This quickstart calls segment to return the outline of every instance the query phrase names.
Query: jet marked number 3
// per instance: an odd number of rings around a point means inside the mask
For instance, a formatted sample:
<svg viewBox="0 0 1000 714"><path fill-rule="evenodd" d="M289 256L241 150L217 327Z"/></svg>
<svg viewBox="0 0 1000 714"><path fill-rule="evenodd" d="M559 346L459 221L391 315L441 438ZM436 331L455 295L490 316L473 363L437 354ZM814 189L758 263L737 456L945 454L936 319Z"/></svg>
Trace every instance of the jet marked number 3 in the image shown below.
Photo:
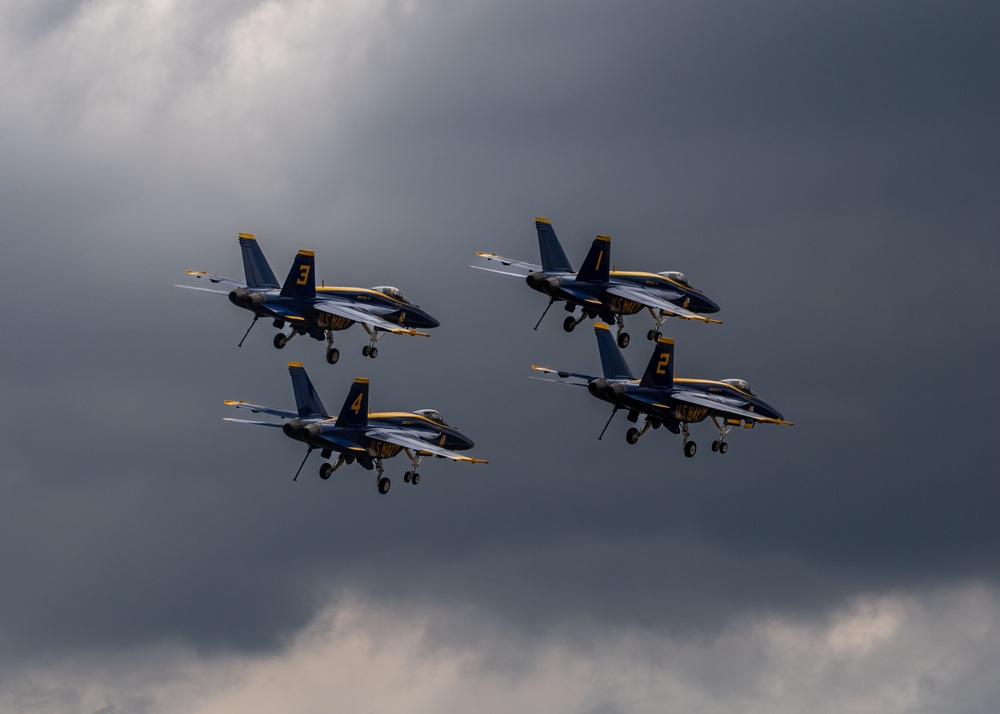
<svg viewBox="0 0 1000 714"><path fill-rule="evenodd" d="M305 285L307 282L311 265L305 264L300 266L300 276L296 283L298 285Z"/></svg>

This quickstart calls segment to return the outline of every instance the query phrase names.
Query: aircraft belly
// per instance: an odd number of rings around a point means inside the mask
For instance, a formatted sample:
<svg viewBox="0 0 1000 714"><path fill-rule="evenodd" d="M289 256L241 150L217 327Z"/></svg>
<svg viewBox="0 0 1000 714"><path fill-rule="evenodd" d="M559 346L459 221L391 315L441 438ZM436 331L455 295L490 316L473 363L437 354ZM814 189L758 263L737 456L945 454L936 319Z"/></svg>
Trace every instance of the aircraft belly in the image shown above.
<svg viewBox="0 0 1000 714"><path fill-rule="evenodd" d="M635 314L644 308L643 304L636 301L618 296L612 295L610 298L609 304L612 311L625 315L631 315Z"/></svg>
<svg viewBox="0 0 1000 714"><path fill-rule="evenodd" d="M315 321L318 326L323 329L338 331L346 329L353 325L355 321L345 317L331 313L324 312L316 310L315 315Z"/></svg>
<svg viewBox="0 0 1000 714"><path fill-rule="evenodd" d="M369 441L367 449L369 455L376 458L390 458L395 456L402 450L402 446L388 442L373 439Z"/></svg>
<svg viewBox="0 0 1000 714"><path fill-rule="evenodd" d="M708 407L700 405L674 401L673 403L672 416L675 420L691 423L696 423L701 421L708 417L712 410Z"/></svg>

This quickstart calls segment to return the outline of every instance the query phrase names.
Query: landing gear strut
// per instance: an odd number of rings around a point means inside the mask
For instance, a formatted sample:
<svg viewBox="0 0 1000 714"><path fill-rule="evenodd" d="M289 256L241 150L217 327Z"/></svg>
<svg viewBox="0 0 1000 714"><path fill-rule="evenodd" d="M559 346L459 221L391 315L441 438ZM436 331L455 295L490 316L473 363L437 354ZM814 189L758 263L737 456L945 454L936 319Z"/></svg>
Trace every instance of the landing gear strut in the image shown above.
<svg viewBox="0 0 1000 714"><path fill-rule="evenodd" d="M321 479L325 480L329 479L333 472L334 472L347 461L345 455L340 455L335 464L325 463L322 464L319 469L319 474Z"/></svg>
<svg viewBox="0 0 1000 714"><path fill-rule="evenodd" d="M424 457L418 453L414 453L408 448L404 448L404 452L411 462L411 470L408 470L404 475L404 482L416 485L420 482L420 475L417 470Z"/></svg>
<svg viewBox="0 0 1000 714"><path fill-rule="evenodd" d="M366 324L361 323L363 327L369 336L369 344L362 348L362 355L373 359L377 357L378 351L375 345L376 343L384 333L377 328L371 329Z"/></svg>
<svg viewBox="0 0 1000 714"><path fill-rule="evenodd" d="M375 461L377 489L380 494L385 495L389 490L391 486L391 482L389 478L383 476L383 472L382 459L378 457Z"/></svg>
<svg viewBox="0 0 1000 714"><path fill-rule="evenodd" d="M333 346L333 331L328 329L326 334L327 342L326 360L330 364L334 364L339 360L340 354L338 349Z"/></svg>
<svg viewBox="0 0 1000 714"><path fill-rule="evenodd" d="M726 434L728 434L732 427L728 426L724 426L720 424L715 415L712 415L711 418L719 432L719 439L712 442L712 451L724 454L728 451L728 445L725 441Z"/></svg>
<svg viewBox="0 0 1000 714"><path fill-rule="evenodd" d="M683 422L681 425L683 436L683 451L686 457L690 458L694 456L697 450L697 443L691 440L687 423Z"/></svg>
<svg viewBox="0 0 1000 714"><path fill-rule="evenodd" d="M630 427L626 433L626 439L627 443L634 445L645 432L648 431L651 426L651 421L647 418L641 428Z"/></svg>
<svg viewBox="0 0 1000 714"><path fill-rule="evenodd" d="M647 309L654 320L655 327L647 332L647 340L654 341L658 340L661 335L661 331L662 325L672 316L660 310L658 315L652 308L647 306Z"/></svg>
<svg viewBox="0 0 1000 714"><path fill-rule="evenodd" d="M575 318L571 316L566 317L563 323L563 329L567 332L572 332L581 322L587 318L587 312L582 310L579 317Z"/></svg>
<svg viewBox="0 0 1000 714"><path fill-rule="evenodd" d="M627 347L630 341L630 337L628 333L624 331L624 321L622 315L620 313L614 317L617 325L617 343L619 347L623 349Z"/></svg>

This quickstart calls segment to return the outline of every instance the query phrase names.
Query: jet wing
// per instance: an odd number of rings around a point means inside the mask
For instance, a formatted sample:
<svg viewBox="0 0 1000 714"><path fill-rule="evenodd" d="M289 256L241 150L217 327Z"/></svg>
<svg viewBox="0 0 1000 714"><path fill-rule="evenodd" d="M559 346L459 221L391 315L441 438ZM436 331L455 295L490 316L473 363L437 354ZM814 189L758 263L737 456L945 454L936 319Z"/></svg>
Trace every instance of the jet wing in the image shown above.
<svg viewBox="0 0 1000 714"><path fill-rule="evenodd" d="M241 401L225 400L225 404L229 406L233 406L239 409L247 409L254 413L265 413L285 419L293 419L298 418L298 413L254 404ZM282 426L278 422L276 426Z"/></svg>
<svg viewBox="0 0 1000 714"><path fill-rule="evenodd" d="M230 287L230 290L236 288L244 287L248 286L245 282L228 278L221 276L208 273L204 271L198 271L186 270L185 273L199 279L205 279L214 284L221 284ZM178 287L190 287L188 286L182 286L178 285ZM228 290L222 294L228 294Z"/></svg>
<svg viewBox="0 0 1000 714"><path fill-rule="evenodd" d="M505 258L494 253L477 252L476 255L487 260L498 262L504 266L512 266L530 272L535 272L542 271L542 266L535 264L522 261ZM512 275L519 277L525 277L524 274L494 270L477 266L471 266L471 267L497 273Z"/></svg>
<svg viewBox="0 0 1000 714"><path fill-rule="evenodd" d="M375 439L436 456L447 458L457 461L472 463L488 463L488 461L465 456L414 436L409 431L384 427L369 428L365 433L370 439Z"/></svg>
<svg viewBox="0 0 1000 714"><path fill-rule="evenodd" d="M270 422L250 420L239 419L226 417L222 420L230 422L270 427L282 427L282 424L278 422Z"/></svg>
<svg viewBox="0 0 1000 714"><path fill-rule="evenodd" d="M545 374L555 375L560 379L546 379L538 377L531 377L534 379L538 379L576 386L586 386L592 381L599 378L583 374L555 370L551 368L532 365L532 369L539 371Z"/></svg>
<svg viewBox="0 0 1000 714"><path fill-rule="evenodd" d="M367 310L342 300L327 299L318 301L312 304L316 309L334 314L344 318L365 324L371 327L396 334L405 334L419 336L428 336L430 334L407 328L391 322Z"/></svg>
<svg viewBox="0 0 1000 714"><path fill-rule="evenodd" d="M730 398L708 395L700 392L683 391L673 391L670 395L673 399L710 408L720 413L744 419L769 423L782 424L791 424L791 423L762 416L739 406L737 400Z"/></svg>
<svg viewBox="0 0 1000 714"><path fill-rule="evenodd" d="M659 289L655 291L647 290L641 287L630 285L615 284L607 288L608 293L654 308L683 319L699 320L708 323L722 324L721 321L709 318L681 307L669 301L664 295L675 295L679 298L683 295L678 292Z"/></svg>
<svg viewBox="0 0 1000 714"><path fill-rule="evenodd" d="M174 284L175 287L200 291L223 295L227 295L231 291L223 290L218 290L210 288L177 284Z"/></svg>

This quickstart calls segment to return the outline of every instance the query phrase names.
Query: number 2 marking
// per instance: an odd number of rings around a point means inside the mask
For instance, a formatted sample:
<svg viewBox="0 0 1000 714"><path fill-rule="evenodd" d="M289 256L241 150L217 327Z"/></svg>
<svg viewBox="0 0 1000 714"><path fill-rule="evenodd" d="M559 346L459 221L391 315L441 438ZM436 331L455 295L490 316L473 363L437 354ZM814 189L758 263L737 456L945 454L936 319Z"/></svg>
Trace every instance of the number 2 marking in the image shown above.
<svg viewBox="0 0 1000 714"><path fill-rule="evenodd" d="M666 370L669 362L670 356L670 352L664 352L661 356L657 366L656 373L661 375L666 374Z"/></svg>

